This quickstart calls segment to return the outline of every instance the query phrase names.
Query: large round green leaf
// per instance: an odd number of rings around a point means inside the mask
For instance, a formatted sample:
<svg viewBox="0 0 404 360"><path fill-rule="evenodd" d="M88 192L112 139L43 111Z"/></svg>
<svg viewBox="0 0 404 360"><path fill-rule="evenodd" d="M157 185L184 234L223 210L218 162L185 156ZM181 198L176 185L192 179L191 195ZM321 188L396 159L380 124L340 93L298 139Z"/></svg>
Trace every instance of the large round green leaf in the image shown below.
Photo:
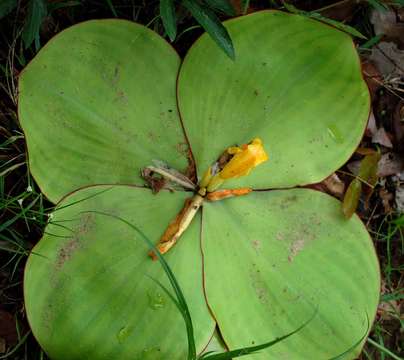
<svg viewBox="0 0 404 360"><path fill-rule="evenodd" d="M254 355L250 359L328 359L343 353L365 336L369 322L373 321L377 308L380 284L378 261L369 235L357 216L346 222L340 209L341 203L329 196L312 190L298 189L254 193L244 198L235 198L217 203L205 204L203 211L203 230L202 245L204 257L205 288L208 302L227 345L232 349L267 342L294 330L306 321L318 310L313 320L300 332L271 348ZM347 355L346 359L354 359L361 349L359 345L356 350Z"/></svg>
<svg viewBox="0 0 404 360"><path fill-rule="evenodd" d="M29 321L34 334L48 355L55 360L111 359L150 360L185 359L187 354L187 337L184 321L177 308L164 292L151 278L159 281L171 290L162 267L148 257L148 247L133 229L114 218L84 211L100 211L124 218L143 231L154 241L158 239L174 214L180 210L187 195L183 193L171 194L163 191L156 197L149 190L117 185L105 192L105 187L96 186L79 191L63 200L46 229L46 233L30 255L25 272L25 303ZM202 268L199 241L200 225L197 217L175 248L166 258L177 278L188 302L194 326L197 350L201 352L213 334L215 324L207 308L202 287Z"/></svg>
<svg viewBox="0 0 404 360"><path fill-rule="evenodd" d="M180 63L179 57L166 41L149 29L131 22L120 20L97 20L80 24L63 31L48 43L22 73L19 84L19 118L25 133L29 152L30 169L42 190L50 200L57 202L64 195L82 186L100 183L118 183L141 184L140 169L155 159L164 160L181 171L187 167L187 149L177 111L175 91L177 74Z"/></svg>
<svg viewBox="0 0 404 360"><path fill-rule="evenodd" d="M369 92L361 75L359 58L349 36L329 26L307 18L276 11L263 11L225 22L235 46L236 60L232 62L205 33L188 52L180 71L178 90L179 107L197 164L199 175L218 157L226 146L245 143L256 137L262 138L271 158L270 162L257 168L251 176L239 180L232 185L245 185L257 188L287 187L320 181L340 166L349 158L361 139L369 113Z"/></svg>

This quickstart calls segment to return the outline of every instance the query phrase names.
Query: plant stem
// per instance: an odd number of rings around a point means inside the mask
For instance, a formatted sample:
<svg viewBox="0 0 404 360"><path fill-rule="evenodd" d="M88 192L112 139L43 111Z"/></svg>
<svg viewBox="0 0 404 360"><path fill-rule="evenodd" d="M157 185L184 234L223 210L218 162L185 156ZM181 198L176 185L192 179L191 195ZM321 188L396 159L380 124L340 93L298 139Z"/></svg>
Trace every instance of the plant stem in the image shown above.
<svg viewBox="0 0 404 360"><path fill-rule="evenodd" d="M192 198L186 200L183 208L177 215L170 223L156 246L156 247L161 254L163 254L170 250L176 243L179 238L184 232L188 227L198 211L204 201L204 197L196 193ZM155 260L157 259L156 255L153 251L148 254Z"/></svg>

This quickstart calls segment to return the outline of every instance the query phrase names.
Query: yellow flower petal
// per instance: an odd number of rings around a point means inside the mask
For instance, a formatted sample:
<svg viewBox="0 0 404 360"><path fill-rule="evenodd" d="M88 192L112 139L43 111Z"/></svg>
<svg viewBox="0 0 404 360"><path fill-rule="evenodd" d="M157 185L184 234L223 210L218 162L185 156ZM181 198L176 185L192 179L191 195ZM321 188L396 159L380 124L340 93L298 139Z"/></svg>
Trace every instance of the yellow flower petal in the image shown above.
<svg viewBox="0 0 404 360"><path fill-rule="evenodd" d="M230 154L234 154L233 158L228 162L219 174L218 174L220 178L224 180L241 177L249 174L252 169L262 163L268 160L268 156L264 150L262 142L260 138L256 138L250 143L238 148L234 147L229 148L228 151Z"/></svg>

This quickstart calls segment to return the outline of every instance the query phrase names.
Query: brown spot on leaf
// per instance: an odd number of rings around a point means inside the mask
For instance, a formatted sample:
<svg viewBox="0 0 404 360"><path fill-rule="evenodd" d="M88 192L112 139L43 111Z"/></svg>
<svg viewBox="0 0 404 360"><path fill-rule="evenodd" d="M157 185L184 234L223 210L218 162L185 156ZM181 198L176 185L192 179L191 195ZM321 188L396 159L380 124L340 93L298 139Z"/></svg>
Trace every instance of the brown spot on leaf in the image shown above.
<svg viewBox="0 0 404 360"><path fill-rule="evenodd" d="M296 255L301 251L302 251L305 245L305 241L302 239L298 239L294 241L293 241L290 247L289 252L288 261L291 262L292 262Z"/></svg>
<svg viewBox="0 0 404 360"><path fill-rule="evenodd" d="M56 266L58 269L62 268L66 261L68 261L71 257L74 251L80 247L79 243L77 239L71 239L68 243L59 250L58 257L56 262Z"/></svg>
<svg viewBox="0 0 404 360"><path fill-rule="evenodd" d="M81 247L80 238L90 230L94 225L94 214L83 214L77 227L73 231L73 236L59 251L56 262L56 268L61 269L66 262L71 258L73 254L77 249Z"/></svg>
<svg viewBox="0 0 404 360"><path fill-rule="evenodd" d="M281 209L285 209L287 208L293 203L297 201L297 197L296 195L292 195L287 197L282 201L280 205Z"/></svg>
<svg viewBox="0 0 404 360"><path fill-rule="evenodd" d="M254 240L251 242L252 246L257 253L259 253L261 251L262 247L261 241L259 240Z"/></svg>

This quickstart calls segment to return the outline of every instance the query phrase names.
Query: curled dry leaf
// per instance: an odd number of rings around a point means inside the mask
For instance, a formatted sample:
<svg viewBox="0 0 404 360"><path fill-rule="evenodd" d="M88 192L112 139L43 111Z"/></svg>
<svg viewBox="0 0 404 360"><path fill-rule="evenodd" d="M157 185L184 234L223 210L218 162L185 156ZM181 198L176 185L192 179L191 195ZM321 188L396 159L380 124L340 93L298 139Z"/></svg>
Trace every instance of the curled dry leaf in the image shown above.
<svg viewBox="0 0 404 360"><path fill-rule="evenodd" d="M392 9L387 9L382 11L380 10L373 10L371 15L370 20L374 27L374 31L376 35L383 34L387 40L393 40L403 48L404 44L404 23L399 21L396 12Z"/></svg>
<svg viewBox="0 0 404 360"><path fill-rule="evenodd" d="M369 90L372 99L373 101L376 97L377 91L380 87L383 82L383 78L375 65L370 61L364 61L362 64L362 72L364 76L364 78L368 86ZM371 115L373 115L372 112Z"/></svg>
<svg viewBox="0 0 404 360"><path fill-rule="evenodd" d="M345 190L345 185L335 172L331 175L322 182L326 187L329 191L329 193L330 193L338 197L338 198L342 198L343 195Z"/></svg>

